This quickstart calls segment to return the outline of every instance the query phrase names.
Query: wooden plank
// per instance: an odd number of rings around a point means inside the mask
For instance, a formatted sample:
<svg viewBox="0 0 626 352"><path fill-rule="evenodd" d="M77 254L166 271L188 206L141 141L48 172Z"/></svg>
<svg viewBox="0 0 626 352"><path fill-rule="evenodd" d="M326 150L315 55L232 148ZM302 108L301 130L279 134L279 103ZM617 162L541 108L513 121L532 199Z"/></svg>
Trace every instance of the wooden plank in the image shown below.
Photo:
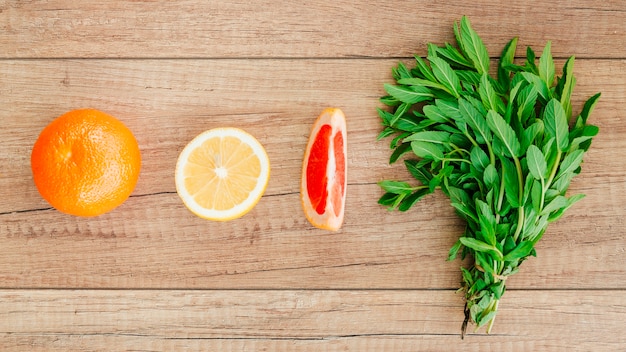
<svg viewBox="0 0 626 352"><path fill-rule="evenodd" d="M621 332L626 311L626 296L624 291L523 291L510 291L502 303L492 335L485 335L483 331L471 333L462 341L459 335L460 324L463 318L461 298L452 291L384 291L202 291L30 290L0 290L0 347L4 350L54 351L97 350L176 350L183 349L220 350L266 350L327 351L353 350L368 351L391 350L439 350L444 345L449 349L461 349L471 351L508 351L529 350L608 351L623 348L626 338Z"/></svg>
<svg viewBox="0 0 626 352"><path fill-rule="evenodd" d="M621 0L580 0L549 2L537 0L506 4L498 0L490 0L470 4L462 0L420 4L397 0L382 3L374 1L340 2L333 0L315 0L301 4L283 0L243 1L139 1L112 3L93 0L83 1L55 0L43 2L8 0L0 3L0 56L5 58L80 57L195 57L410 57L415 53L425 53L425 42L453 41L452 24L464 14L469 16L477 30L483 37L492 55L497 56L506 42L517 35L523 48L530 44L539 53L548 40L553 40L553 52L560 57L574 55L581 57L626 58L625 38L626 8Z"/></svg>
<svg viewBox="0 0 626 352"><path fill-rule="evenodd" d="M4 253L0 258L0 287L237 288L455 288L459 282L458 262L444 262L448 250L463 227L441 195L427 198L408 213L390 213L375 203L381 193L375 182L384 178L407 178L402 166L387 166L387 142L374 142L380 127L374 110L394 60L280 60L218 60L9 60L0 65L0 119L4 127L0 131L0 175L0 239ZM575 180L570 191L587 193L587 198L569 211L567 217L552 226L538 248L539 258L527 261L519 274L510 280L510 288L626 288L626 269L623 265L626 227L622 215L626 205L625 128L620 118L624 113L626 60L578 60L577 65L576 107L580 108L581 99L601 90L604 94L591 119L602 131L586 158L583 174ZM145 161L135 195L118 210L96 219L80 219L53 212L37 193L30 176L29 153L37 134L51 119L69 109L87 106L100 108L117 116L130 126L139 139ZM232 123L249 130L265 144L272 162L272 175L266 196L246 218L224 224L199 220L186 210L174 192L173 171L177 155L186 142L203 129ZM349 182L348 211L344 229L335 235L312 229L299 215L298 195L301 157L311 122L325 105L341 106L348 116L349 140Z"/></svg>

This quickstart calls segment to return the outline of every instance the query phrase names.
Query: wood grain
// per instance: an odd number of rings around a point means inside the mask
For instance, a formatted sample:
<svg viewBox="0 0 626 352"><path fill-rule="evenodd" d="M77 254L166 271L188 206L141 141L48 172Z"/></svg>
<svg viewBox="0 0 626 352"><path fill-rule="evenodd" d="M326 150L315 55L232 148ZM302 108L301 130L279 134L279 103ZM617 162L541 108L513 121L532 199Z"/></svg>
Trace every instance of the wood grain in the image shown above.
<svg viewBox="0 0 626 352"><path fill-rule="evenodd" d="M471 334L461 341L459 333L462 316L462 300L453 291L371 290L347 291L202 291L32 290L22 291L0 290L0 349L39 351L65 351L89 349L95 346L113 346L125 350L176 350L183 349L255 351L288 350L302 351L385 350L401 351L464 349L469 351L530 350L566 349L570 351L619 350L626 342L621 327L626 310L625 291L509 291L509 302L503 302L496 326L491 335ZM599 335L606 336L601 342L595 338Z"/></svg>
<svg viewBox="0 0 626 352"><path fill-rule="evenodd" d="M0 1L0 323L0 351L159 351L182 350L244 351L448 351L616 351L626 346L622 329L626 320L626 162L626 26L626 6L622 0L501 1L306 1L193 1L140 0L132 1ZM446 262L447 251L464 227L441 193L425 198L407 213L390 212L375 203L381 192L376 181L409 178L402 165L388 165L388 140L375 142L381 127L376 112L384 84L392 81L390 69L400 61L412 65L412 55L426 55L426 43L453 42L452 23L467 14L495 60L505 42L519 35L518 58L529 45L539 54L549 40L559 70L568 56L575 55L574 111L579 111L585 98L602 91L602 97L590 119L601 131L585 158L582 174L573 181L570 192L588 195L550 228L537 247L538 257L525 261L519 273L509 279L492 335L475 332L460 340L463 298L454 293L460 282L459 261ZM96 218L77 218L56 212L40 197L32 181L29 158L32 146L43 126L66 111L85 107L100 108L128 124L138 139L143 159L140 181L130 199L114 211ZM225 224L201 220L185 209L175 192L173 172L178 154L190 139L208 128L233 124L254 134L266 147L273 168L269 186L260 203L245 217ZM342 107L348 119L348 192L346 222L340 232L331 233L311 228L302 215L298 198L301 160L312 120L327 106Z"/></svg>
<svg viewBox="0 0 626 352"><path fill-rule="evenodd" d="M505 42L518 35L522 46L543 47L548 40L553 41L553 53L559 57L574 55L582 57L621 58L626 56L623 40L625 35L626 7L621 0L530 1L507 3L497 0L484 0L470 4L462 0L441 2L396 0L381 2L369 0L356 2L318 0L296 3L287 0L235 1L183 1L153 0L118 2L114 3L89 0L77 3L65 0L33 1L7 0L0 7L0 45L6 48L0 55L6 58L74 57L181 58L294 57L298 58L359 57L410 57L415 53L425 54L427 42L453 42L452 23L464 15L469 16L475 28L485 40L492 55L497 57Z"/></svg>

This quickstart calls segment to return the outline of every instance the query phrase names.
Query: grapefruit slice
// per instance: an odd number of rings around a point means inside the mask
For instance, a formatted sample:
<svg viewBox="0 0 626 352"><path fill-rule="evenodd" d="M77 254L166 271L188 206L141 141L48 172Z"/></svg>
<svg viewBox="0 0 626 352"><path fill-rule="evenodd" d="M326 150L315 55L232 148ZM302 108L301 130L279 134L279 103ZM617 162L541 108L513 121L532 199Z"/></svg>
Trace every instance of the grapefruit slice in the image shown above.
<svg viewBox="0 0 626 352"><path fill-rule="evenodd" d="M301 186L301 201L306 218L315 227L328 230L335 231L341 228L344 217L347 182L347 166L346 162L347 148L347 135L345 115L339 108L327 108L322 112L313 125L305 152L302 169Z"/></svg>
<svg viewBox="0 0 626 352"><path fill-rule="evenodd" d="M270 170L269 159L263 146L253 136L238 128L227 127L208 130L195 137L183 150L179 156L175 172L175 181L177 192L185 205L190 211L202 218L217 221L225 221L241 217L251 210L258 202L264 193L269 180Z"/></svg>

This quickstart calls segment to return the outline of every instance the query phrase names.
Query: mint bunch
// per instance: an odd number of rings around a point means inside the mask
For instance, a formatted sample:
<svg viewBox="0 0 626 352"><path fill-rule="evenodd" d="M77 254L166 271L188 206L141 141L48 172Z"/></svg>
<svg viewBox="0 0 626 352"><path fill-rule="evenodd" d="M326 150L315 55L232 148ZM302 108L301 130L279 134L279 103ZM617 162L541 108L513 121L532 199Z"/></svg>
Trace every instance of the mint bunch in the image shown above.
<svg viewBox="0 0 626 352"><path fill-rule="evenodd" d="M527 48L525 61L520 65L514 62L518 38L512 39L504 48L499 60L495 77L491 77L490 57L482 40L472 28L468 19L464 17L454 27L457 46L429 44L427 58L415 57L416 65L410 69L400 62L393 70L394 84L385 84L386 95L380 100L390 108L377 110L384 128L378 138L392 137L390 164L403 158L406 168L419 183L389 180L378 182L384 192L378 203L392 209L406 211L422 198L438 189L448 196L452 205L467 224L464 232L450 250L448 260L468 256L473 257L473 265L462 269L462 291L465 296L465 320L462 326L462 337L470 320L478 328L487 324L487 333L491 330L497 313L498 303L505 291L507 278L518 271L520 264L530 256L536 256L535 245L545 233L548 224L560 218L573 204L582 199L583 195L566 195L571 179L580 172L583 157L600 129L586 122L599 98L599 93L589 98L578 115L573 116L571 98L576 81L573 72L574 57L570 57L564 64L562 75L557 76L549 42L538 59L531 48Z"/></svg>

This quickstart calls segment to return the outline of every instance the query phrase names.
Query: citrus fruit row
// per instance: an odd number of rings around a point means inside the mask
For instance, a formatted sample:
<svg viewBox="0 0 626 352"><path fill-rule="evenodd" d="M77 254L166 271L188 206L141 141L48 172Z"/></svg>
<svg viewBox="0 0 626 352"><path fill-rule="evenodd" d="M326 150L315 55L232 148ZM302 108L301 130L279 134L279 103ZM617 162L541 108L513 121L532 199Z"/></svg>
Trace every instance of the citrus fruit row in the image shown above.
<svg viewBox="0 0 626 352"><path fill-rule="evenodd" d="M34 182L42 197L59 211L78 216L96 216L109 212L123 203L131 194L138 180L141 166L141 158L139 146L131 131L119 120L103 112L91 109L69 111L46 126L35 143L31 155L31 164ZM231 220L245 215L256 205L264 193L269 180L270 170L269 158L262 144L253 136L239 128L225 127L205 131L190 141L178 156L175 172L176 190L185 206L193 213L202 218L218 221ZM301 202L306 217L311 224L322 229L336 230L341 227L344 215L347 182L346 171L347 138L345 116L340 109L330 108L323 111L313 125L303 160L301 183Z"/></svg>

